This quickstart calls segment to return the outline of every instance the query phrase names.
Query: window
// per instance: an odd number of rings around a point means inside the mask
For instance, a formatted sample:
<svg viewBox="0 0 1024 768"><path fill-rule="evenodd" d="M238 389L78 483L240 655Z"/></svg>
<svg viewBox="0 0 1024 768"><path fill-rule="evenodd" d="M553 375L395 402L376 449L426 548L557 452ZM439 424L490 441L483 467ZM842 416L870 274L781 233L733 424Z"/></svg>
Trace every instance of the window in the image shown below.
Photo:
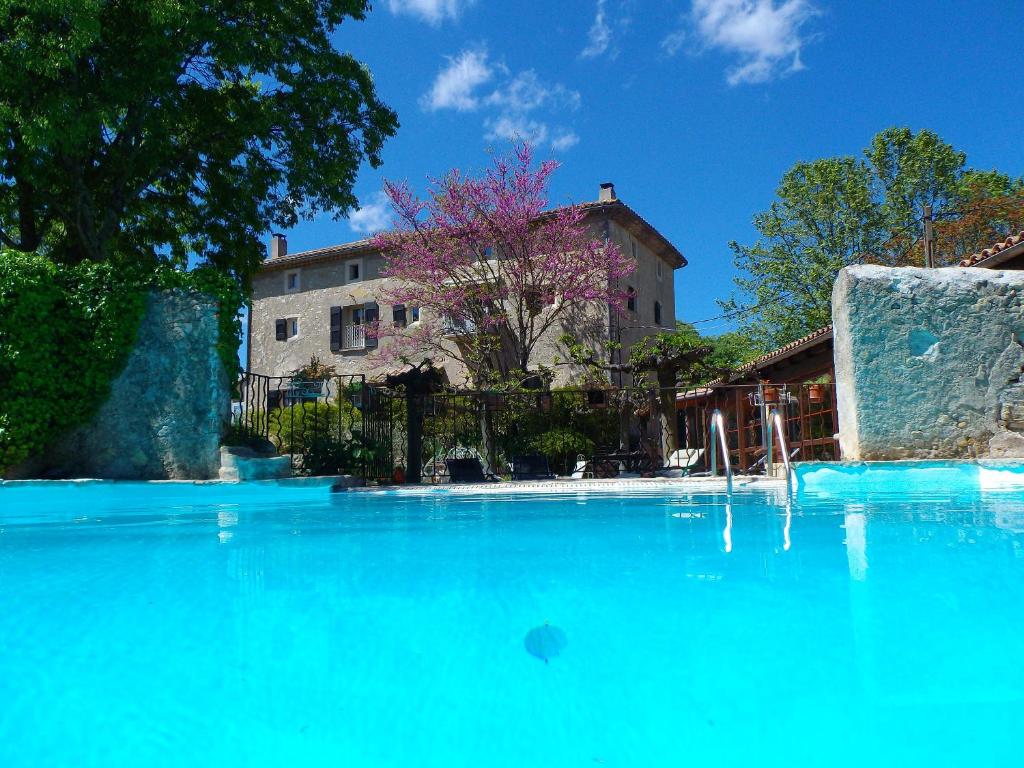
<svg viewBox="0 0 1024 768"><path fill-rule="evenodd" d="M377 344L376 335L367 335L367 326L376 323L379 317L379 306L374 302L369 302L365 304L343 307L331 307L330 344L333 352L374 348Z"/></svg>
<svg viewBox="0 0 1024 768"><path fill-rule="evenodd" d="M275 319L275 337L277 341L285 341L298 335L299 327L298 318Z"/></svg>
<svg viewBox="0 0 1024 768"><path fill-rule="evenodd" d="M654 303L654 323L657 325L661 325L662 321L662 308L660 302L656 301Z"/></svg>
<svg viewBox="0 0 1024 768"><path fill-rule="evenodd" d="M403 304L399 304L393 306L393 321L396 327L404 328L411 324L418 322L419 318L419 307L407 307Z"/></svg>
<svg viewBox="0 0 1024 768"><path fill-rule="evenodd" d="M630 242L631 246L631 254L633 259L637 261L638 255L637 243L632 238Z"/></svg>
<svg viewBox="0 0 1024 768"><path fill-rule="evenodd" d="M353 261L346 264L346 282L354 282L362 279L361 261Z"/></svg>
<svg viewBox="0 0 1024 768"><path fill-rule="evenodd" d="M285 291L291 293L298 292L300 289L300 275L299 271L290 271L285 274Z"/></svg>
<svg viewBox="0 0 1024 768"><path fill-rule="evenodd" d="M636 312L636 290L631 286L627 286L627 309L632 312Z"/></svg>
<svg viewBox="0 0 1024 768"><path fill-rule="evenodd" d="M663 274L663 263L659 257L656 263L656 276L659 281L662 280Z"/></svg>

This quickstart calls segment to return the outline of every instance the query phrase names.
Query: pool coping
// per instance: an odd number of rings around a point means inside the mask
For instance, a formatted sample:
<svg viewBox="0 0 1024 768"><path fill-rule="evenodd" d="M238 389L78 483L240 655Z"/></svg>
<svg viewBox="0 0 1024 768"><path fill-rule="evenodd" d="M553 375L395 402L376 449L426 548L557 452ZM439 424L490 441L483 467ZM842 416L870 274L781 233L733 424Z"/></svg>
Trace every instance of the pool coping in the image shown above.
<svg viewBox="0 0 1024 768"><path fill-rule="evenodd" d="M725 477L636 478L581 479L565 478L541 481L506 481L475 484L434 484L379 486L353 486L349 476L321 476L243 481L231 480L111 480L91 478L42 480L34 479L0 481L0 488L49 487L78 487L94 485L126 485L237 487L279 487L305 489L322 487L332 492L410 495L442 494L446 493L467 494L570 492L592 490L683 488L726 491L727 483ZM733 480L734 488L755 486L769 488L784 487L784 480L762 476L735 475Z"/></svg>

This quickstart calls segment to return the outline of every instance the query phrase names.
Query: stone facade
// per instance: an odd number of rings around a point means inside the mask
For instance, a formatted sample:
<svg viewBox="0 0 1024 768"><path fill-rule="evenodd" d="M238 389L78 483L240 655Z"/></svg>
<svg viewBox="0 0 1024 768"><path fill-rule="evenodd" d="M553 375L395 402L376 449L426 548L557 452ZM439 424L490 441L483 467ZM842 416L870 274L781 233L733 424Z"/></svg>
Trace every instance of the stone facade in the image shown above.
<svg viewBox="0 0 1024 768"><path fill-rule="evenodd" d="M937 459L975 457L1024 457L1024 272L970 268L920 269L859 266L842 269L833 291L833 312L841 446L845 460Z"/></svg>
<svg viewBox="0 0 1024 768"><path fill-rule="evenodd" d="M230 385L217 351L218 323L216 302L201 294L176 290L150 294L135 346L122 372L112 384L110 396L89 424L64 437L42 462L48 473L62 476L136 480L217 478L220 466L219 442L230 411Z"/></svg>
<svg viewBox="0 0 1024 768"><path fill-rule="evenodd" d="M270 260L254 279L248 336L248 371L271 376L284 376L308 362L315 355L343 375L360 374L377 379L395 366L382 363L380 354L357 338L339 350L330 349L331 307L342 307L346 313L372 307L383 323L393 319L393 307L384 304L383 298L393 281L379 277L384 259L364 241ZM629 347L644 336L675 327L674 269L686 264L679 253L647 224L615 199L588 216L587 223L596 237L609 237L626 255L636 255L639 269L624 282L636 290L636 310L620 318L599 302L547 330L535 349L533 365L550 367L567 357L558 340L567 330L588 341L594 349L604 353L610 341L622 341L621 359L628 359ZM466 371L457 360L450 358L439 361L454 385L467 383ZM555 367L557 386L573 384L581 371L564 364ZM277 330L279 322L286 322L287 338L279 340Z"/></svg>

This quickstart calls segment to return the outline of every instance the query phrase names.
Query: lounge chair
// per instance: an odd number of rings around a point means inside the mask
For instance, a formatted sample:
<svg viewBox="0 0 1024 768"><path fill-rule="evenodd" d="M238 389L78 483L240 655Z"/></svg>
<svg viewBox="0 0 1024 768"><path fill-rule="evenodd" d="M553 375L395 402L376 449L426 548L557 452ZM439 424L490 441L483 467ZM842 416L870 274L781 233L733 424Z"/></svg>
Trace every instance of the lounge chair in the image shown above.
<svg viewBox="0 0 1024 768"><path fill-rule="evenodd" d="M510 465L513 480L551 480L557 476L551 472L547 457L543 455L525 455L514 457Z"/></svg>
<svg viewBox="0 0 1024 768"><path fill-rule="evenodd" d="M682 470L687 474L697 469L702 461L704 453L704 449L700 448L691 448L689 449L680 449L671 453L665 463L664 469L669 470Z"/></svg>
<svg viewBox="0 0 1024 768"><path fill-rule="evenodd" d="M445 461L451 483L461 484L495 482L500 479L489 473L485 473L481 461L477 458L472 457L468 458L450 458Z"/></svg>

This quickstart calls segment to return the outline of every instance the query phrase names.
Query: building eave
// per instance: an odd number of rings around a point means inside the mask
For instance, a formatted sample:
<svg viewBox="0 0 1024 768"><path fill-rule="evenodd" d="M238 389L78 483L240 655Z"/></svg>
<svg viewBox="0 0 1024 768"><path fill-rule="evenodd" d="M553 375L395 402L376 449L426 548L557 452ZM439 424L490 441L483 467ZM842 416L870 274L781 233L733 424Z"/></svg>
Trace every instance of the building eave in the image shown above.
<svg viewBox="0 0 1024 768"><path fill-rule="evenodd" d="M578 207L588 216L606 214L632 233L675 270L687 266L687 261L681 252L655 228L621 200L616 200L581 203ZM263 260L259 272L267 272L297 268L311 264L355 257L377 253L370 238L356 241L289 254L282 257ZM556 208L540 214L540 219L553 215L564 208Z"/></svg>

